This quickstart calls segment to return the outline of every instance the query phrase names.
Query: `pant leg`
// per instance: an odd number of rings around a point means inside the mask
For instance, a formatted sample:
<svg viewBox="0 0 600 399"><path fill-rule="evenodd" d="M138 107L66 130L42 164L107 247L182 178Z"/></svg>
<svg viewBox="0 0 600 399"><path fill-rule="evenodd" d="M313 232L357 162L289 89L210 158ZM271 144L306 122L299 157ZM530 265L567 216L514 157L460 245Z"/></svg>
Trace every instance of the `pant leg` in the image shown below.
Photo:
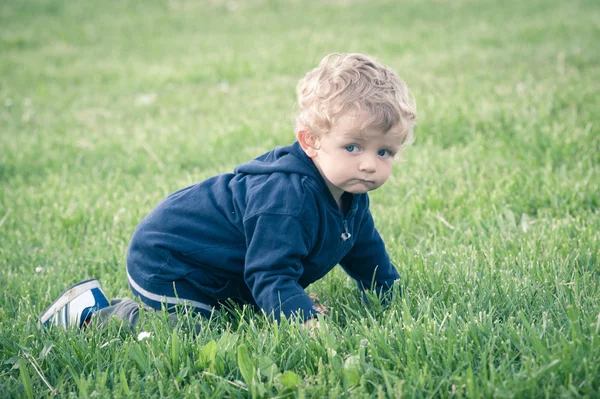
<svg viewBox="0 0 600 399"><path fill-rule="evenodd" d="M131 330L135 330L139 324L140 311L142 308L146 311L155 312L155 309L142 305L132 299L126 298L120 298L110 300L110 306L95 312L92 322L100 328L108 323L112 318L116 318ZM175 327L178 322L177 314L173 312L168 315L168 323L170 327ZM198 333L201 331L201 324L196 324L191 327L191 331Z"/></svg>
<svg viewBox="0 0 600 399"><path fill-rule="evenodd" d="M138 326L140 307L139 303L129 298L122 298L118 299L114 299L110 301L110 306L95 312L93 319L93 322L98 324L99 327L105 325L108 321L114 317L120 320L125 324L132 329L134 329Z"/></svg>

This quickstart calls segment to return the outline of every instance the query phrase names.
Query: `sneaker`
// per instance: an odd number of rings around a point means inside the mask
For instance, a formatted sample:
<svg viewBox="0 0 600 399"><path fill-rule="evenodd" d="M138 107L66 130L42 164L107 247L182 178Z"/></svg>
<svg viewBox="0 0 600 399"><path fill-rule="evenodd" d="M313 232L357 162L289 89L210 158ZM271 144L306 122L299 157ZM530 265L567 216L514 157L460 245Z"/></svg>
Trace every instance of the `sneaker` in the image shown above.
<svg viewBox="0 0 600 399"><path fill-rule="evenodd" d="M52 325L59 326L66 330L69 327L74 327L81 328L84 324L88 325L92 315L99 310L109 306L109 302L100 287L99 281L95 279L90 279L74 285L61 294L40 316L40 326L49 327Z"/></svg>

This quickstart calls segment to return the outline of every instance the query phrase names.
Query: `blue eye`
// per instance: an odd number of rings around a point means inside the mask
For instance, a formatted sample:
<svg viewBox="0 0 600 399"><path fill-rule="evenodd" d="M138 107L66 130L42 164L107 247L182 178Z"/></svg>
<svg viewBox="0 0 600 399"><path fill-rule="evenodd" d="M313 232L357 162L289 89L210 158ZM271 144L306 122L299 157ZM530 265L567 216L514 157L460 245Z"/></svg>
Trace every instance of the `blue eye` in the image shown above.
<svg viewBox="0 0 600 399"><path fill-rule="evenodd" d="M378 151L378 156L383 157L389 156L390 154L391 153L387 150L382 149Z"/></svg>
<svg viewBox="0 0 600 399"><path fill-rule="evenodd" d="M344 148L349 152L354 152L358 151L358 147L355 145L348 145Z"/></svg>

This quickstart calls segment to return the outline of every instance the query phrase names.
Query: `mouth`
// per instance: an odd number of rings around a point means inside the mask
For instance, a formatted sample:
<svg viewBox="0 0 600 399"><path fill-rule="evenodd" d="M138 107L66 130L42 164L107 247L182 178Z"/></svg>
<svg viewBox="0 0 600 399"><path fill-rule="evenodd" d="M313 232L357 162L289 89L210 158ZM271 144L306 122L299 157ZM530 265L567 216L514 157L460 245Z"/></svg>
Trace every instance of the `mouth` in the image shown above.
<svg viewBox="0 0 600 399"><path fill-rule="evenodd" d="M376 184L372 181L368 180L356 179L354 179L349 182L348 186L348 190L353 193L355 194L364 193L368 191L370 191L376 188Z"/></svg>
<svg viewBox="0 0 600 399"><path fill-rule="evenodd" d="M354 179L350 181L351 186L352 185L361 185L367 188L371 188L371 187L375 186L375 182L370 180L356 179Z"/></svg>

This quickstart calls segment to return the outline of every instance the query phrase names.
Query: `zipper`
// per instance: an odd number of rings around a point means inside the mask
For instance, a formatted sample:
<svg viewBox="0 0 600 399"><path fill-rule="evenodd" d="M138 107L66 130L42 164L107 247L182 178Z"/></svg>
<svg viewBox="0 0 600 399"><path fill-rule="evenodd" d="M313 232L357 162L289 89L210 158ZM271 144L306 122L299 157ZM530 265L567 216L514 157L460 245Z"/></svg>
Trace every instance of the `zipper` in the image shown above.
<svg viewBox="0 0 600 399"><path fill-rule="evenodd" d="M347 245L346 242L352 235L349 231L347 218L342 218L343 224L343 231L341 235L342 242L335 256L335 260L334 264L330 267L326 268L327 271L323 274L324 276L330 270L338 264ZM351 213L349 213L348 218L350 217ZM320 278L323 276L319 277Z"/></svg>
<svg viewBox="0 0 600 399"><path fill-rule="evenodd" d="M347 241L351 236L351 234L349 233L347 221L345 218L343 221L344 228L344 232L341 235L341 239L342 237L343 241Z"/></svg>
<svg viewBox="0 0 600 399"><path fill-rule="evenodd" d="M348 220L350 217L354 217L355 211L356 213L357 205L356 207L357 196L354 196L352 200L351 206L350 210L347 215L343 216L342 216L344 231L342 232L341 237L344 242L351 238L352 235L349 231L348 224Z"/></svg>

